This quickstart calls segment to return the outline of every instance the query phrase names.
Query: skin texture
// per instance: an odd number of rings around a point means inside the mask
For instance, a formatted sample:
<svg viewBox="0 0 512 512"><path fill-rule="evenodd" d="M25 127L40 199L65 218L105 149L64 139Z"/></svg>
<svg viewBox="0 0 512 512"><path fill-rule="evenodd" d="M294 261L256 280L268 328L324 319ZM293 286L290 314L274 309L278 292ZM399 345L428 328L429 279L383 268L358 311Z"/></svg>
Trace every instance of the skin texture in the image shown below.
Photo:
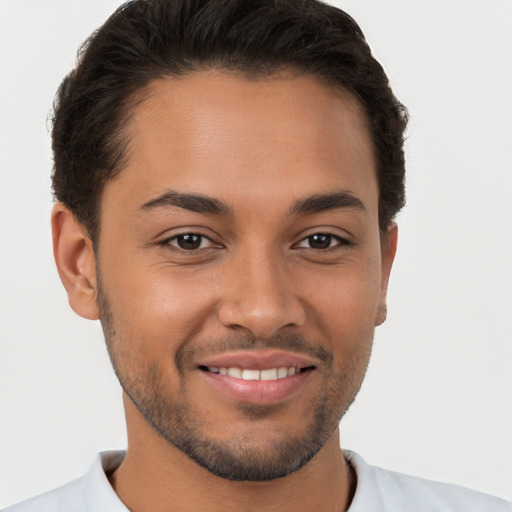
<svg viewBox="0 0 512 512"><path fill-rule="evenodd" d="M209 70L177 80L163 79L150 84L126 131L131 141L127 167L105 187L101 203L101 227L97 255L84 231L64 205L57 204L53 213L54 247L57 264L73 310L87 318L101 318L112 363L123 386L129 444L126 459L110 479L116 491L131 511L301 510L347 510L351 496L350 473L340 452L337 425L359 390L369 360L375 326L384 321L387 283L396 247L396 226L390 227L382 247L378 223L378 188L370 138L360 104L349 93L329 87L308 76L276 76L256 81ZM215 386L200 364L210 358L249 353L277 353L304 357L313 367L288 395L271 403L237 399ZM197 203L183 202L182 193L211 198L222 205L218 212L198 211ZM199 235L197 248L182 250L188 233ZM337 193L336 199L318 201L314 208L310 199Z"/></svg>

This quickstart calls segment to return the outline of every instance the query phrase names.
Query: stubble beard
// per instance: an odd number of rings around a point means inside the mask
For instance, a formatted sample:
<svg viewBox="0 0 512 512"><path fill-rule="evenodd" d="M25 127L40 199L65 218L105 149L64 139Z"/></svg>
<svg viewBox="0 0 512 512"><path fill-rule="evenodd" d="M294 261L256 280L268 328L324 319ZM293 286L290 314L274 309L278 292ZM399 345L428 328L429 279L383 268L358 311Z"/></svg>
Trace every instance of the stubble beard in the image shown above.
<svg viewBox="0 0 512 512"><path fill-rule="evenodd" d="M301 468L317 454L331 436L358 393L368 364L370 347L358 354L344 371L333 368L333 356L324 351L322 355L325 361L327 386L312 406L314 410L308 426L299 437L275 439L262 446L257 440L257 436L233 438L228 441L214 439L206 434L208 418L200 418L187 401L175 399L166 392L166 381L158 362L149 363L144 361L143 354L129 354L118 346L116 329L109 303L98 282L98 309L109 355L116 375L123 389L145 419L159 435L198 464L218 477L235 481L267 481L287 476ZM297 344L300 348L309 347L309 352L317 354L324 349L306 344L302 337L281 336L272 341L265 340L263 347L290 348ZM254 423L255 433L258 428L258 421L272 413L272 406L244 404L239 408L247 419ZM181 378L180 398L186 396L186 382L180 370L181 364L177 356L176 366ZM245 344L240 337L234 342L238 348L246 348L250 343L254 349L256 341L245 337ZM233 341L225 340L219 344L233 345Z"/></svg>

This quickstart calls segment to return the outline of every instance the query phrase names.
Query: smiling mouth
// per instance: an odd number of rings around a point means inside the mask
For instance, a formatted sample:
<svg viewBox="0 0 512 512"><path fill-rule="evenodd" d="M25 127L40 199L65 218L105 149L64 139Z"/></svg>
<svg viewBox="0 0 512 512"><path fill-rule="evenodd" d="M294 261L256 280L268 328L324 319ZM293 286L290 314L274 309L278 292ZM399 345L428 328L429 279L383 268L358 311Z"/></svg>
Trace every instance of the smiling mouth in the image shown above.
<svg viewBox="0 0 512 512"><path fill-rule="evenodd" d="M262 405L272 405L291 399L291 397L308 389L310 379L317 367L313 358L305 355L275 350L265 351L240 351L213 356L208 360L198 361L197 369L205 378L205 382L224 397L237 403L246 403Z"/></svg>
<svg viewBox="0 0 512 512"><path fill-rule="evenodd" d="M224 375L236 379L248 381L274 381L287 378L302 373L314 370L315 366L298 367L292 366L286 367L286 366L264 369L261 370L236 367L220 367L199 365L200 370L214 374Z"/></svg>

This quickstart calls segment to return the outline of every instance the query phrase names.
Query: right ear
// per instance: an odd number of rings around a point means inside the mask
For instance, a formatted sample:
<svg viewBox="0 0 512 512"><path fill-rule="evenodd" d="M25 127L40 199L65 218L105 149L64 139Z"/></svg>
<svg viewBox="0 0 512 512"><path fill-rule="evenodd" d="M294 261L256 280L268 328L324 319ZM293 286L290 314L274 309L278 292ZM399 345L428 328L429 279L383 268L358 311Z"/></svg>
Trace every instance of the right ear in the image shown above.
<svg viewBox="0 0 512 512"><path fill-rule="evenodd" d="M83 226L77 220L72 212L63 204L59 202L53 206L51 218L53 241L53 251L59 275L67 293L70 306L77 314L87 319L97 320L99 316L96 300L97 296L96 263L92 242Z"/></svg>

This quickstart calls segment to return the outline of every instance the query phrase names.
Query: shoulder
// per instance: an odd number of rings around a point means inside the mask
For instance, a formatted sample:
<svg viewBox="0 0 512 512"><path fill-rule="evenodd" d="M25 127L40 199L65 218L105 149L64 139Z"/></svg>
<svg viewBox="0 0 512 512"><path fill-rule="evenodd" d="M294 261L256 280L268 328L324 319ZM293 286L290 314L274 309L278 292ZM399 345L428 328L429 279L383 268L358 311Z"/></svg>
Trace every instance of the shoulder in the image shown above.
<svg viewBox="0 0 512 512"><path fill-rule="evenodd" d="M83 479L79 478L63 486L4 509L3 512L30 512L53 511L65 510L71 512L84 512L86 511L80 498L82 494Z"/></svg>
<svg viewBox="0 0 512 512"><path fill-rule="evenodd" d="M127 512L128 510L119 499L110 485L107 475L118 467L124 457L124 452L116 452L112 451L99 454L85 475L53 490L6 508L1 512L103 512L107 509L111 512Z"/></svg>
<svg viewBox="0 0 512 512"><path fill-rule="evenodd" d="M512 512L512 504L504 500L456 485L437 482L395 472L369 465L358 455L352 452L345 451L345 455L356 471L357 477L357 489L349 512L389 511L396 512L402 511L431 512Z"/></svg>

